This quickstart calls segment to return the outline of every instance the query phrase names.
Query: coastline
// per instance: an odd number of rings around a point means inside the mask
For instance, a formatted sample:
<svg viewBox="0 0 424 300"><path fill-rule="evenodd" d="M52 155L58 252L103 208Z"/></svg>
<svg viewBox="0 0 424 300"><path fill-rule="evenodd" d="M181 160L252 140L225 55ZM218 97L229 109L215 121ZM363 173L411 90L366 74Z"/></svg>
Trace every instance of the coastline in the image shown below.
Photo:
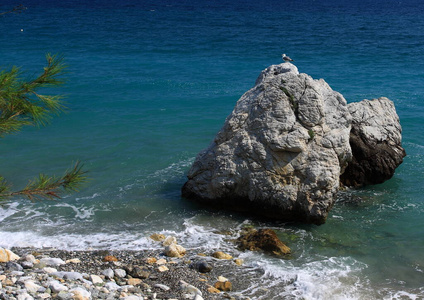
<svg viewBox="0 0 424 300"><path fill-rule="evenodd" d="M20 256L19 260L7 263L0 263L0 293L1 299L151 299L251 299L242 295L240 291L248 287L249 281L240 276L235 277L230 274L238 273L237 268L249 269L242 265L237 265L233 259L219 259L190 251L182 258L168 257L161 250L89 250L73 251L53 249L27 248L11 248L12 252ZM232 287L231 291L220 291L214 287L222 278L227 279ZM212 267L211 271L203 274L194 266L199 262L205 262ZM59 288L52 287L52 282L57 282ZM46 263L48 259L52 259L58 263ZM107 275L110 270L115 271L113 276Z"/></svg>

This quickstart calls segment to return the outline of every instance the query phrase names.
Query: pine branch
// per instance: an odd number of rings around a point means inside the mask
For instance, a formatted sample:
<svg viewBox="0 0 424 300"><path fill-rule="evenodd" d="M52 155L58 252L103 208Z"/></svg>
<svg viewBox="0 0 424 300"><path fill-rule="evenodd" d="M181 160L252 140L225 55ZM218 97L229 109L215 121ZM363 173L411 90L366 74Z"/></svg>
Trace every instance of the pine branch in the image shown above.
<svg viewBox="0 0 424 300"><path fill-rule="evenodd" d="M51 200L61 198L64 193L74 191L78 191L81 185L87 181L87 177L84 175L88 172L82 170L83 165L77 162L73 168L66 171L62 177L58 178L41 174L35 179L29 182L25 188L19 191L10 192L10 187L4 179L4 178L0 176L0 202L18 196L24 196L31 200Z"/></svg>
<svg viewBox="0 0 424 300"><path fill-rule="evenodd" d="M24 81L20 79L21 73L19 68L14 67L9 71L2 71L0 74L0 137L20 130L22 126L29 125L43 126L47 124L51 116L63 112L67 108L62 104L62 95L43 95L38 93L39 89L52 86L57 86L65 83L61 77L66 67L61 56L46 54L47 65L44 68L43 73L33 79L28 81Z"/></svg>

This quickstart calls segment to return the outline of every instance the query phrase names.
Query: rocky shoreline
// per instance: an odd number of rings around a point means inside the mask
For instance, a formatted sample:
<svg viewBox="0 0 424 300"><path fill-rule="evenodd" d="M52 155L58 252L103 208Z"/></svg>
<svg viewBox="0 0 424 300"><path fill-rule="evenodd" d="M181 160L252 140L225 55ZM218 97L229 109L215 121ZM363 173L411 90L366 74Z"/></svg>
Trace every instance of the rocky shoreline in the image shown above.
<svg viewBox="0 0 424 300"><path fill-rule="evenodd" d="M9 262L0 262L0 299L16 299L20 300L41 299L124 299L128 300L149 299L250 299L239 292L248 287L250 281L236 274L249 273L249 267L242 265L242 261L234 258L228 254L220 252L205 254L188 251L183 257L170 257L160 250L123 251L119 250L109 250L73 251L52 249L14 248L7 250L0 248L0 252L7 251L11 253Z"/></svg>

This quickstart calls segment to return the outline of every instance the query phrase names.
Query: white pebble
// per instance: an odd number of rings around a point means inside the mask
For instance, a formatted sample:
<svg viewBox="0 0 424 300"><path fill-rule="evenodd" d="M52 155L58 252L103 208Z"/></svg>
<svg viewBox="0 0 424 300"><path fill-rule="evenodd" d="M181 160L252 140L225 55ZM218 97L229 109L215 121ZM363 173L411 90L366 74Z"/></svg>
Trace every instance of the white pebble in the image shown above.
<svg viewBox="0 0 424 300"><path fill-rule="evenodd" d="M102 284L103 282L102 278L97 275L90 275L90 279L93 284Z"/></svg>
<svg viewBox="0 0 424 300"><path fill-rule="evenodd" d="M59 293L61 291L67 291L68 289L69 288L60 283L56 280L52 280L48 283L48 287L55 293Z"/></svg>
<svg viewBox="0 0 424 300"><path fill-rule="evenodd" d="M108 268L109 269L106 269L102 271L102 276L103 274L106 278L110 278L110 279L114 277L114 271L112 269Z"/></svg>
<svg viewBox="0 0 424 300"><path fill-rule="evenodd" d="M163 284L155 284L154 286L163 290L166 291L170 290L170 287L167 286Z"/></svg>
<svg viewBox="0 0 424 300"><path fill-rule="evenodd" d="M126 271L122 269L115 269L114 272L116 276L122 278L126 276Z"/></svg>
<svg viewBox="0 0 424 300"><path fill-rule="evenodd" d="M45 264L47 266L55 266L64 265L65 263L62 259L58 258L42 258L40 261L41 264Z"/></svg>

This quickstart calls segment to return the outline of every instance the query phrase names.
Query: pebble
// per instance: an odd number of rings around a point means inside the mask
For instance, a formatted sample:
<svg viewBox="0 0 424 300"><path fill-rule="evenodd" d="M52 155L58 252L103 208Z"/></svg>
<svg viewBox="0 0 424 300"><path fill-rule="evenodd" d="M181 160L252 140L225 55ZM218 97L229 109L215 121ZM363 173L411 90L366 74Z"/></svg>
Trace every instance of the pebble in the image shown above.
<svg viewBox="0 0 424 300"><path fill-rule="evenodd" d="M164 265L162 265L158 267L158 271L161 272L165 272L169 270L169 268Z"/></svg>
<svg viewBox="0 0 424 300"><path fill-rule="evenodd" d="M43 258L41 259L40 260L40 264L44 264L43 265L55 267L60 265L64 265L65 263L66 262L59 258Z"/></svg>
<svg viewBox="0 0 424 300"><path fill-rule="evenodd" d="M154 286L163 290L166 291L170 290L170 287L167 286L163 284L155 284Z"/></svg>
<svg viewBox="0 0 424 300"><path fill-rule="evenodd" d="M55 280L51 280L48 284L48 287L52 292L57 293L61 292L62 291L67 291L68 289L68 287L67 287L59 282L60 281Z"/></svg>
<svg viewBox="0 0 424 300"><path fill-rule="evenodd" d="M212 257L219 259L223 259L228 260L233 258L232 256L221 251L217 251L212 254Z"/></svg>
<svg viewBox="0 0 424 300"><path fill-rule="evenodd" d="M101 274L105 276L105 277L110 279L114 277L114 271L110 268L103 270Z"/></svg>
<svg viewBox="0 0 424 300"><path fill-rule="evenodd" d="M115 269L114 272L115 276L122 278L126 276L126 271L122 269Z"/></svg>
<svg viewBox="0 0 424 300"><path fill-rule="evenodd" d="M193 294L197 294L202 295L202 292L197 288L192 285L191 285L186 282L182 280L180 280L180 286L181 290L182 290L186 293Z"/></svg>
<svg viewBox="0 0 424 300"><path fill-rule="evenodd" d="M103 279L100 276L96 275L90 275L89 277L92 283L96 285L97 284L101 284L103 283Z"/></svg>

